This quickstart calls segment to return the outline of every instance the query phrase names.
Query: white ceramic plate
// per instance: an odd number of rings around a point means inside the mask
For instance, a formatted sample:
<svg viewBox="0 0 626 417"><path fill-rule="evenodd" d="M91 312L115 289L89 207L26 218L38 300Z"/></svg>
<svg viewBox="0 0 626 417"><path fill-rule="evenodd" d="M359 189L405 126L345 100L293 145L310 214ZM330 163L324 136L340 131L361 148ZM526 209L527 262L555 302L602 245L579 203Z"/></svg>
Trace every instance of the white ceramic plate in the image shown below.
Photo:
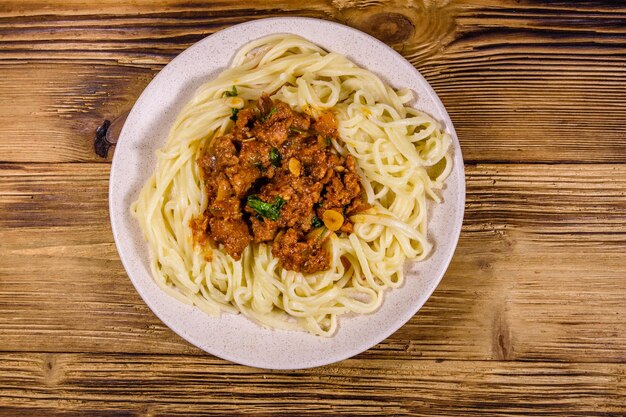
<svg viewBox="0 0 626 417"><path fill-rule="evenodd" d="M427 300L440 281L451 259L458 240L462 222L465 196L464 167L460 148L453 126L443 105L427 82L410 63L392 49L374 38L357 30L336 23L308 18L271 18L236 25L205 38L180 54L159 73L140 96L129 115L117 144L111 170L109 200L112 229L119 254L131 280L144 301L165 324L192 344L218 357L249 366L274 369L294 369L318 366L342 360L364 351L385 339L411 318ZM235 52L251 40L277 33L291 33L299 35L328 50L343 54L360 66L376 73L392 86L410 88L418 97L412 105L439 120L452 137L454 166L443 193L444 203L430 206L429 239L435 243L434 251L425 261L407 264L405 284L401 288L387 291L382 307L372 314L339 318L339 331L331 338L317 337L304 332L272 330L263 328L243 316L225 313L219 318L210 317L196 308L178 301L162 292L152 280L149 268L147 247L137 223L129 214L129 206L137 197L140 189L155 168L155 151L164 145L168 131L178 113L200 85L214 78L228 66Z"/></svg>

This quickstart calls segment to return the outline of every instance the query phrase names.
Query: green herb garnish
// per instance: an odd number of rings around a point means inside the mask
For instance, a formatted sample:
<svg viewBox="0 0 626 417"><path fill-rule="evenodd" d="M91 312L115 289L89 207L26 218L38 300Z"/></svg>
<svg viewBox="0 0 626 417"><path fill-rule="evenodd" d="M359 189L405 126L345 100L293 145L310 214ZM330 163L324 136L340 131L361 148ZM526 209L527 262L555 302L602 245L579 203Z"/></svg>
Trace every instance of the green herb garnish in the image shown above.
<svg viewBox="0 0 626 417"><path fill-rule="evenodd" d="M264 122L266 122L271 116L273 114L277 111L277 109L276 107L272 107L270 111L265 115L262 118L261 116L261 121Z"/></svg>
<svg viewBox="0 0 626 417"><path fill-rule="evenodd" d="M280 216L280 211L281 207L285 204L285 200L279 196L275 196L274 203L268 203L261 200L258 196L254 195L250 195L247 199L247 205L253 209L262 216L268 218L272 220L277 220Z"/></svg>
<svg viewBox="0 0 626 417"><path fill-rule="evenodd" d="M307 133L307 131L306 130L302 130L294 127L291 127L289 128L290 132L295 133L301 134L303 133Z"/></svg>
<svg viewBox="0 0 626 417"><path fill-rule="evenodd" d="M282 157L279 152L277 148L276 149L275 147L270 150L269 157L271 163L276 167L280 167L282 159Z"/></svg>
<svg viewBox="0 0 626 417"><path fill-rule="evenodd" d="M239 109L233 108L231 108L231 114L230 118L232 121L236 121L237 119L237 114L238 116Z"/></svg>
<svg viewBox="0 0 626 417"><path fill-rule="evenodd" d="M238 95L238 92L236 86L233 85L231 90L229 91L225 91L223 95L226 97L234 97Z"/></svg>
<svg viewBox="0 0 626 417"><path fill-rule="evenodd" d="M331 144L331 138L327 136L325 139L326 141L326 146L330 146Z"/></svg>
<svg viewBox="0 0 626 417"><path fill-rule="evenodd" d="M317 236L316 241L316 242L320 240L326 233L328 229L327 230L326 226L323 226L323 227L319 235Z"/></svg>
<svg viewBox="0 0 626 417"><path fill-rule="evenodd" d="M314 215L311 222L312 226L312 227L317 228L322 226L325 224L315 215Z"/></svg>

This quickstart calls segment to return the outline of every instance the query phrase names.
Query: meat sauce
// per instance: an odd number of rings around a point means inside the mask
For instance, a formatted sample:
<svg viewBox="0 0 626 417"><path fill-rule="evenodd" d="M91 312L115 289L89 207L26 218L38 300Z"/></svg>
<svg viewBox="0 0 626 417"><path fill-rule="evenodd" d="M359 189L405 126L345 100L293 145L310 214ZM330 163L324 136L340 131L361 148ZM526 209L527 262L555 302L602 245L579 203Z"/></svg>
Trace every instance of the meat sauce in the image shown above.
<svg viewBox="0 0 626 417"><path fill-rule="evenodd" d="M208 197L208 206L205 212L191 221L194 240L202 245L208 241L223 245L224 250L236 260L240 259L243 251L251 243L271 242L273 256L277 257L283 269L309 273L329 269L330 257L324 245L331 231L351 233L354 228L348 217L369 207L363 200L354 158L350 155L344 157L338 154L331 145L331 141L338 138L337 125L334 115L328 111L315 119L306 114L293 111L286 103L275 101L263 94L254 107L245 108L233 114L235 125L232 132L214 139L204 155L198 160Z"/></svg>

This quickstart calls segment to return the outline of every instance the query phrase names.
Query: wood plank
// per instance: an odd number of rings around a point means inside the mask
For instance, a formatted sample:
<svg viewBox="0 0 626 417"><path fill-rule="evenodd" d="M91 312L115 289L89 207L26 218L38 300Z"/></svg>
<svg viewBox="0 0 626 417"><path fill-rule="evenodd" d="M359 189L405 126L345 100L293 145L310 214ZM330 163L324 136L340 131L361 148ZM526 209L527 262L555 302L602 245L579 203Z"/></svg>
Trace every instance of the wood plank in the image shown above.
<svg viewBox="0 0 626 417"><path fill-rule="evenodd" d="M0 95L12 99L0 101L0 159L6 161L104 161L94 153L93 143L96 129L105 119L114 119L128 110L153 76L153 71L121 66L57 64L2 65L0 60Z"/></svg>
<svg viewBox="0 0 626 417"><path fill-rule="evenodd" d="M271 372L233 365L205 356L167 356L75 354L0 354L0 415L15 416L43 415L50 416L81 415L165 416L222 415L232 412L242 415L373 415L402 415L455 416L482 415L487 412L509 415L542 416L553 415L586 416L619 416L626 412L625 364L573 364L466 361L389 360L351 359L336 365L301 371Z"/></svg>
<svg viewBox="0 0 626 417"><path fill-rule="evenodd" d="M36 3L13 0L0 4L0 94L11 99L0 102L0 160L12 162L51 162L100 161L90 149L94 129L106 118L115 118L130 108L146 84L160 68L188 46L219 29L248 20L282 14L319 17L345 23L369 32L396 48L422 72L441 97L451 115L468 161L537 162L626 162L626 6L610 2L574 4L548 2L480 1L423 2L407 8L397 1L357 1L309 2L305 7L293 0L269 5L240 3L183 1L137 2L120 7L118 2L50 2L44 10Z"/></svg>
<svg viewBox="0 0 626 417"><path fill-rule="evenodd" d="M470 359L623 362L626 357L626 269L626 165L502 165L467 166L467 202L465 222L459 245L446 277L419 314L388 339L364 355L369 358ZM107 195L109 166L103 164L3 164L0 170L0 350L7 351L170 353L200 354L157 320L134 291L117 256L108 222Z"/></svg>

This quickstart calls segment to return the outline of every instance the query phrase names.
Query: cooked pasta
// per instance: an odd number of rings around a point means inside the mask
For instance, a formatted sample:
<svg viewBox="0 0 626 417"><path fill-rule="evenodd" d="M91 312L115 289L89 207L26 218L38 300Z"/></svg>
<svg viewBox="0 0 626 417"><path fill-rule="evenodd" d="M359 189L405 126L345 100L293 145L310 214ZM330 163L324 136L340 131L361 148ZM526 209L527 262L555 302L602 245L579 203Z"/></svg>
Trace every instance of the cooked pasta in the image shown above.
<svg viewBox="0 0 626 417"><path fill-rule="evenodd" d="M350 312L359 314L372 313L382 304L385 290L403 285L405 262L423 260L433 248L426 234L429 199L439 203L438 193L451 169L450 136L428 115L410 107L413 96L409 89L394 90L373 73L356 65L343 56L327 51L295 35L274 35L249 43L237 52L230 67L198 89L191 101L184 107L171 129L165 146L158 151L156 168L130 209L140 224L149 246L152 276L162 289L182 301L193 304L207 313L216 316L222 312L241 313L262 325L273 328L304 330L317 335L330 336L337 330L339 316ZM206 209L208 203L197 161L213 140L231 130L233 111L256 101L264 93L287 104L296 111L316 115L331 111L337 119L340 139L332 139L332 146L339 155L351 155L355 159L365 199L372 208L351 216L354 233L332 233L327 243L331 268L310 275L284 269L272 254L271 245L252 243L245 248L240 260L235 260L218 246L208 249L194 243L190 222ZM237 98L224 94L236 86Z"/></svg>

